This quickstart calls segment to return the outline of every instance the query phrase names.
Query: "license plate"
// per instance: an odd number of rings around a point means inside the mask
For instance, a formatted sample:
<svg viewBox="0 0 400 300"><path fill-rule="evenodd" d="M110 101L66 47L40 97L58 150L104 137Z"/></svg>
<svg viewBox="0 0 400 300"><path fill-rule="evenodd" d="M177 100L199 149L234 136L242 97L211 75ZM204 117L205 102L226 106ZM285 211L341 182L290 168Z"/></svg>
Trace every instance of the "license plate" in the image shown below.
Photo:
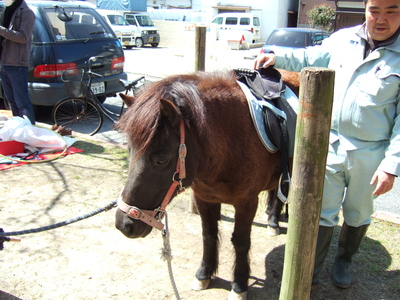
<svg viewBox="0 0 400 300"><path fill-rule="evenodd" d="M153 37L149 37L148 40L150 42L154 41L153 40Z"/></svg>
<svg viewBox="0 0 400 300"><path fill-rule="evenodd" d="M105 86L104 82L95 82L97 83L92 83L91 85L91 89L94 94L101 94L105 93Z"/></svg>

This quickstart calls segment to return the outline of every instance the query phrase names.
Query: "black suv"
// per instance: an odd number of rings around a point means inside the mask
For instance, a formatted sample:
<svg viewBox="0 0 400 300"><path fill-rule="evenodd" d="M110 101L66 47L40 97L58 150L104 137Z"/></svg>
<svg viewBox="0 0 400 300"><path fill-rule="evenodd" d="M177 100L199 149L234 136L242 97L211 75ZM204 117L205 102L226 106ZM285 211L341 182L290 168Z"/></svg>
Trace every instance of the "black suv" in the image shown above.
<svg viewBox="0 0 400 300"><path fill-rule="evenodd" d="M62 99L67 98L66 90L61 79L62 71L72 67L80 67L87 70L86 63L91 56L102 56L92 66L93 71L104 76L93 83L93 90L101 102L114 95L123 89L118 79L127 79L127 75L123 70L125 57L122 47L117 37L101 15L96 12L92 5L79 1L75 2L53 1L27 1L27 5L34 11L36 18L32 39L32 44L28 77L30 98L33 105L52 106ZM4 9L4 4L0 1L0 14Z"/></svg>

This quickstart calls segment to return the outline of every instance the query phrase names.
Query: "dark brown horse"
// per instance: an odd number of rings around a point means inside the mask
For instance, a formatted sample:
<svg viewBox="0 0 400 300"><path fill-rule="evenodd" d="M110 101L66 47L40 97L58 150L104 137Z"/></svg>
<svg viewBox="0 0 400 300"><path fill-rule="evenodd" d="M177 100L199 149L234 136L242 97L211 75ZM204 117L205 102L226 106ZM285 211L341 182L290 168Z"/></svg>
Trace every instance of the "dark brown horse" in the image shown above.
<svg viewBox="0 0 400 300"><path fill-rule="evenodd" d="M234 205L235 211L235 225L231 240L236 254L231 295L236 299L245 299L248 287L250 236L251 228L258 204L258 196L261 191L276 189L281 171L280 153L269 153L261 143L252 123L247 102L233 72L226 72L200 73L172 76L151 84L136 98L116 126L127 134L130 152L130 163L128 180L121 194L121 209L116 212L116 227L129 238L145 237L152 229L151 225L159 226L157 219L163 212L168 195L174 196L181 185L185 187L191 186L194 200L202 221L203 235L203 256L200 267L197 272L195 289L206 289L218 266L218 222L221 216L221 203Z"/></svg>

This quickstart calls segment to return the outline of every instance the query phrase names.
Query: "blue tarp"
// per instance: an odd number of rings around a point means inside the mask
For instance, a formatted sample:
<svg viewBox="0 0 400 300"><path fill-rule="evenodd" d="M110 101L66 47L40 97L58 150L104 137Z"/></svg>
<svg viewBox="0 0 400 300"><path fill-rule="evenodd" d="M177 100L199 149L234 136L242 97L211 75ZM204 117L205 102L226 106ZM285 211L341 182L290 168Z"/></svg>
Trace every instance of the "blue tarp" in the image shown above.
<svg viewBox="0 0 400 300"><path fill-rule="evenodd" d="M127 11L133 11L146 12L147 10L147 0L97 0L96 3L97 8L102 9L112 10Z"/></svg>

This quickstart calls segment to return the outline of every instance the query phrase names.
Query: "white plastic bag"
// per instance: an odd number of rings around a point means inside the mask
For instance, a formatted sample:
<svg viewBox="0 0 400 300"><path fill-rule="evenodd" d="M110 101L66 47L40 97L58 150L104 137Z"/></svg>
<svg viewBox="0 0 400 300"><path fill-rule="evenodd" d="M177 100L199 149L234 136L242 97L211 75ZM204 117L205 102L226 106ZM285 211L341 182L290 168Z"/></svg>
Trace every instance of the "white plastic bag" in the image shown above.
<svg viewBox="0 0 400 300"><path fill-rule="evenodd" d="M0 129L0 141L5 141L14 140L25 144L25 148L33 152L37 151L41 153L64 150L73 144L77 140L69 137L63 137L57 133L49 129L36 126L31 124L30 120L25 115L24 118L18 117L13 117L4 123L4 127Z"/></svg>
<svg viewBox="0 0 400 300"><path fill-rule="evenodd" d="M9 119L7 116L0 114L0 128L1 128L3 127L5 122Z"/></svg>

